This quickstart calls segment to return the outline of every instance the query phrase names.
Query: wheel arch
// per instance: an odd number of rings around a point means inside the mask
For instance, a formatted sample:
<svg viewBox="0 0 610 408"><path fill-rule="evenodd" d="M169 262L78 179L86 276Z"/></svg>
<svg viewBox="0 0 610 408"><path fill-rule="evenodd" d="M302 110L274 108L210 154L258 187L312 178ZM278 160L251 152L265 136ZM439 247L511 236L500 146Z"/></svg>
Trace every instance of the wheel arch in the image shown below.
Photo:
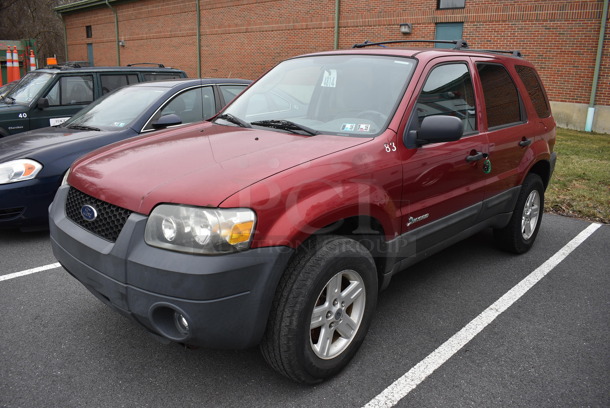
<svg viewBox="0 0 610 408"><path fill-rule="evenodd" d="M529 171L528 174L537 174L542 180L545 190L548 186L550 181L551 171L551 163L547 160L541 160L536 162Z"/></svg>

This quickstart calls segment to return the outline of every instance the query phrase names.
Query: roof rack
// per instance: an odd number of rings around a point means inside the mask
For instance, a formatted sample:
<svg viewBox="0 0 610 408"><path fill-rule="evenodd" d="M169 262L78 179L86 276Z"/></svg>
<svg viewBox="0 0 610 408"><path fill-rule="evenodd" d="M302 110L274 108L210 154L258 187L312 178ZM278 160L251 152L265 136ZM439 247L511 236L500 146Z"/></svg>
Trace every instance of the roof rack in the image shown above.
<svg viewBox="0 0 610 408"><path fill-rule="evenodd" d="M153 65L158 67L159 68L164 68L166 67L162 64L158 63L144 62L139 62L141 63L137 63L127 64L127 67L130 67L138 65Z"/></svg>
<svg viewBox="0 0 610 408"><path fill-rule="evenodd" d="M454 44L453 50L465 50L483 52L507 54L517 57L522 58L523 54L517 50L500 50L478 49L473 49L469 48L467 42L462 39L457 40L402 40L394 41L372 42L367 40L362 43L353 45L352 48L362 48L370 46L379 46L384 47L385 44L412 43Z"/></svg>
<svg viewBox="0 0 610 408"><path fill-rule="evenodd" d="M487 52L494 53L510 54L510 55L521 58L523 57L523 54L518 50L498 50L478 49L471 49L471 51Z"/></svg>
<svg viewBox="0 0 610 408"><path fill-rule="evenodd" d="M411 43L419 43L450 44L454 45L453 49L458 50L464 49L468 49L468 46L465 40L461 39L457 40L407 40L391 41L375 42L371 42L367 40L363 43L353 45L352 48L362 48L370 46L382 46L382 47L386 44Z"/></svg>

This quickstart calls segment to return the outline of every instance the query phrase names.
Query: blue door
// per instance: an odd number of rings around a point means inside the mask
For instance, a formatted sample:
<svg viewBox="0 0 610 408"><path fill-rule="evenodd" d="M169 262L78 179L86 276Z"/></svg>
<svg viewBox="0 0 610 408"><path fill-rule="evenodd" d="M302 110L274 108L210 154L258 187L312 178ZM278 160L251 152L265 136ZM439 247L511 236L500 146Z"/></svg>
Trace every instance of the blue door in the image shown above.
<svg viewBox="0 0 610 408"><path fill-rule="evenodd" d="M87 43L87 53L89 65L91 67L95 66L94 65L93 45L93 43Z"/></svg>
<svg viewBox="0 0 610 408"><path fill-rule="evenodd" d="M435 40L457 40L462 39L463 31L463 23L438 23L436 25ZM436 44L435 47L438 48L452 48L455 46L451 44Z"/></svg>

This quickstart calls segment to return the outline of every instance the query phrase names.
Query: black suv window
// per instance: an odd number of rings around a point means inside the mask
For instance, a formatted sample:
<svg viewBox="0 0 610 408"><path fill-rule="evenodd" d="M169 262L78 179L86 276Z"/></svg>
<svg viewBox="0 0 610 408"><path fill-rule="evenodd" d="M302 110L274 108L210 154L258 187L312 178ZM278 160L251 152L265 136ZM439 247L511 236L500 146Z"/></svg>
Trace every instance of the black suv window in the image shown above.
<svg viewBox="0 0 610 408"><path fill-rule="evenodd" d="M541 118L545 118L551 116L551 110L540 80L535 70L530 67L518 65L516 68L517 73L524 84L527 90L538 116Z"/></svg>
<svg viewBox="0 0 610 408"><path fill-rule="evenodd" d="M462 63L446 64L435 67L429 75L418 99L416 107L419 123L427 116L442 115L456 116L463 121L464 129L464 133L476 131L477 127L476 118L476 110L474 100L474 95L471 77L467 65Z"/></svg>
<svg viewBox="0 0 610 408"><path fill-rule="evenodd" d="M158 73L155 72L151 73L143 73L144 79L146 81L168 80L182 78L182 76L178 73Z"/></svg>
<svg viewBox="0 0 610 408"><path fill-rule="evenodd" d="M518 91L512 79L504 66L496 64L486 64L477 64L477 68L481 82L486 106L488 128L495 128L520 123L524 120L522 113Z"/></svg>
<svg viewBox="0 0 610 408"><path fill-rule="evenodd" d="M139 82L138 75L136 74L104 74L100 75L102 91L102 94L105 94L117 88L127 85L135 84Z"/></svg>
<svg viewBox="0 0 610 408"><path fill-rule="evenodd" d="M93 77L90 75L85 75L79 76L71 75L71 76L62 76L46 96L50 106L82 104L90 104L93 100Z"/></svg>

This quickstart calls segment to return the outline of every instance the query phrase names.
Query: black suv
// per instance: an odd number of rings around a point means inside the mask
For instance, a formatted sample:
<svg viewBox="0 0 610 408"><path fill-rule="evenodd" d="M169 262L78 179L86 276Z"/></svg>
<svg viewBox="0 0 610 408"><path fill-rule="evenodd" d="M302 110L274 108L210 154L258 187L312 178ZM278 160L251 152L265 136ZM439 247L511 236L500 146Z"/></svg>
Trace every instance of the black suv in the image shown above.
<svg viewBox="0 0 610 408"><path fill-rule="evenodd" d="M134 66L118 67L99 67L57 66L30 72L6 95L0 101L0 137L44 127L59 125L94 100L111 91L122 86L148 81L183 78L187 76L184 71L167 67L154 63L155 67L138 67Z"/></svg>

